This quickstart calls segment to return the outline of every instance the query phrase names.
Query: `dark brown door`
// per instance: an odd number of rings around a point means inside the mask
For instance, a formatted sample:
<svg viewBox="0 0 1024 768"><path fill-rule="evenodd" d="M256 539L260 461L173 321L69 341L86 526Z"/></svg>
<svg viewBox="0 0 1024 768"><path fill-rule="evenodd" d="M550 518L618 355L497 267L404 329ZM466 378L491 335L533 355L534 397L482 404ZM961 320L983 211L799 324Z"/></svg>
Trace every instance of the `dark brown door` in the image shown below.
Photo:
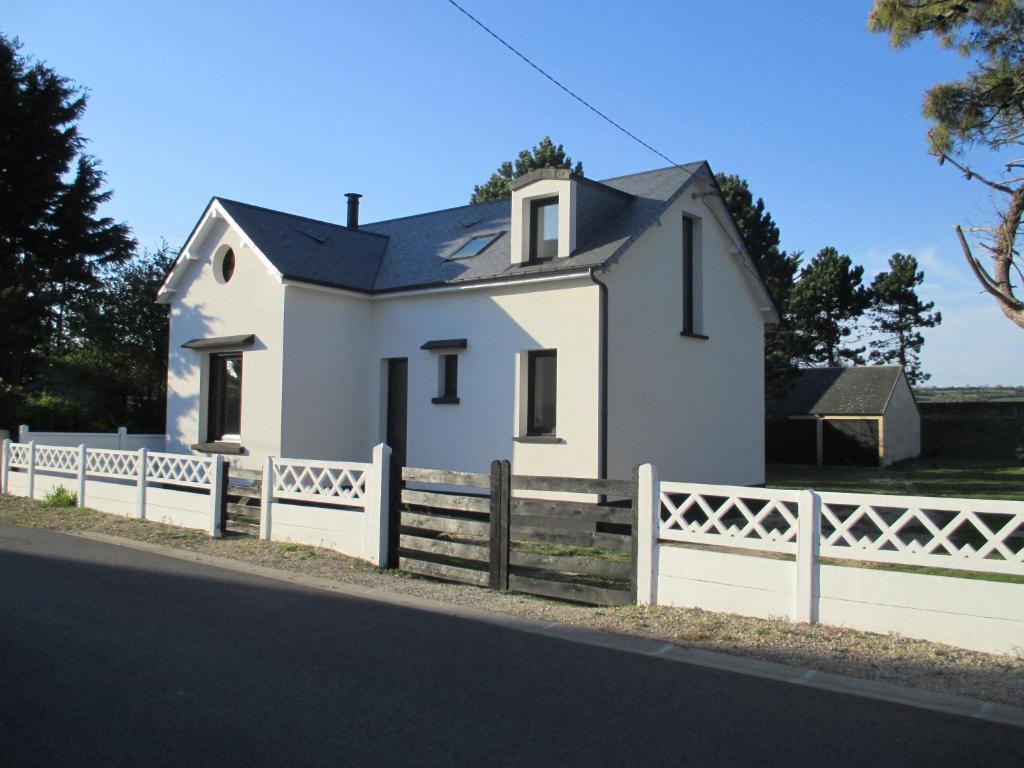
<svg viewBox="0 0 1024 768"><path fill-rule="evenodd" d="M386 441L392 450L391 465L391 497L390 501L388 563L392 567L397 567L400 518L401 467L405 466L407 455L408 377L408 361L405 357L387 360L387 412Z"/></svg>
<svg viewBox="0 0 1024 768"><path fill-rule="evenodd" d="M388 359L387 416L386 440L392 451L392 462L403 467L407 454L408 373L408 362L406 358Z"/></svg>

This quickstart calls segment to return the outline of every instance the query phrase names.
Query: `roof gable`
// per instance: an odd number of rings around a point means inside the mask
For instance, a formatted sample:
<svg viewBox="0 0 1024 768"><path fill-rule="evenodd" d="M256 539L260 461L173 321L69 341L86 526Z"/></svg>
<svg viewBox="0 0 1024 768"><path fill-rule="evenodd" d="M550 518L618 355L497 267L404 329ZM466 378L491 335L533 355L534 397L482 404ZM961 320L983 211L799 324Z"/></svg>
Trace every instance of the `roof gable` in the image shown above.
<svg viewBox="0 0 1024 768"><path fill-rule="evenodd" d="M283 278L337 286L362 291L371 291L388 245L388 237L339 225L301 217L222 198L217 198L228 214L270 260Z"/></svg>

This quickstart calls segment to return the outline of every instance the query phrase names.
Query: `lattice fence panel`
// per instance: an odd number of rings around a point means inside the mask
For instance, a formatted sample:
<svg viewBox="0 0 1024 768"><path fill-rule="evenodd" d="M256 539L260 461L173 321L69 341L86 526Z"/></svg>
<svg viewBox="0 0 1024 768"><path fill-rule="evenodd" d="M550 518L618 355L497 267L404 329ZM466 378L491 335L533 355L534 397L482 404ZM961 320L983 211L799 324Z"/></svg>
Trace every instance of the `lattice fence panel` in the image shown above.
<svg viewBox="0 0 1024 768"><path fill-rule="evenodd" d="M149 453L147 461L147 480L177 485L202 488L209 488L213 481L212 470L214 459L164 453Z"/></svg>
<svg viewBox="0 0 1024 768"><path fill-rule="evenodd" d="M137 477L138 473L139 454L137 452L102 449L89 449L87 453L86 463L87 473L96 476L125 479L133 479Z"/></svg>
<svg viewBox="0 0 1024 768"><path fill-rule="evenodd" d="M789 553L795 553L798 527L797 492L760 489L737 486L723 486L661 482L661 511L660 538L666 540Z"/></svg>
<svg viewBox="0 0 1024 768"><path fill-rule="evenodd" d="M29 462L29 446L26 444L15 444L11 443L9 447L9 465L12 467L27 467Z"/></svg>
<svg viewBox="0 0 1024 768"><path fill-rule="evenodd" d="M1024 502L848 494L821 492L821 555L827 557L926 566L1020 574L1024 575Z"/></svg>
<svg viewBox="0 0 1024 768"><path fill-rule="evenodd" d="M35 450L35 465L38 470L51 470L71 472L78 472L79 448L73 447L37 446Z"/></svg>
<svg viewBox="0 0 1024 768"><path fill-rule="evenodd" d="M363 507L366 503L368 464L344 462L319 462L284 459L274 459L273 490L275 497L289 499Z"/></svg>

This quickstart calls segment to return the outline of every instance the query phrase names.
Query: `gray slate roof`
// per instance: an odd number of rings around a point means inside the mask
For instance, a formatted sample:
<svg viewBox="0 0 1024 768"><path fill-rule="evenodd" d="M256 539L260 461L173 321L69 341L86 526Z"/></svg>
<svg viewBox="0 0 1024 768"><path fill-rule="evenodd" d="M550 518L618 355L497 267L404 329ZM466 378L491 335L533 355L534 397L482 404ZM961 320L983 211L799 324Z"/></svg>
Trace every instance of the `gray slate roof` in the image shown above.
<svg viewBox="0 0 1024 768"><path fill-rule="evenodd" d="M855 366L846 368L814 368L802 370L786 396L776 401L769 401L766 408L768 415L776 416L807 415L882 415L902 370L901 366Z"/></svg>
<svg viewBox="0 0 1024 768"><path fill-rule="evenodd" d="M357 232L336 224L301 217L222 198L216 198L261 251L287 279L370 292L378 292L487 279L513 277L548 272L562 272L600 266L618 256L685 189L696 174L707 169L703 161L605 180L599 183L633 197L614 195L616 205L602 204L589 231L577 231L577 249L570 257L537 265L512 265L509 233L512 208L508 199L360 225ZM504 233L477 256L459 261L447 258L473 236L498 232ZM599 184L587 181L588 186L599 191Z"/></svg>

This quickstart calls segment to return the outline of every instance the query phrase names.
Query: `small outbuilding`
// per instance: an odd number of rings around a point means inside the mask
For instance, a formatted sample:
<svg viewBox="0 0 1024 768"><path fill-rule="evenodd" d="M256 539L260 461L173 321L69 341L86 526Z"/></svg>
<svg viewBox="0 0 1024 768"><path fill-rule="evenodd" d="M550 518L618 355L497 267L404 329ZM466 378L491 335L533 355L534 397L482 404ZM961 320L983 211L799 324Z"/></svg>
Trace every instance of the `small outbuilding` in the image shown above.
<svg viewBox="0 0 1024 768"><path fill-rule="evenodd" d="M766 458L769 463L876 466L887 466L901 460L917 457L920 453L921 439L920 411L902 366L855 366L844 368L815 368L802 370L786 395L776 400L769 400L766 407Z"/></svg>

